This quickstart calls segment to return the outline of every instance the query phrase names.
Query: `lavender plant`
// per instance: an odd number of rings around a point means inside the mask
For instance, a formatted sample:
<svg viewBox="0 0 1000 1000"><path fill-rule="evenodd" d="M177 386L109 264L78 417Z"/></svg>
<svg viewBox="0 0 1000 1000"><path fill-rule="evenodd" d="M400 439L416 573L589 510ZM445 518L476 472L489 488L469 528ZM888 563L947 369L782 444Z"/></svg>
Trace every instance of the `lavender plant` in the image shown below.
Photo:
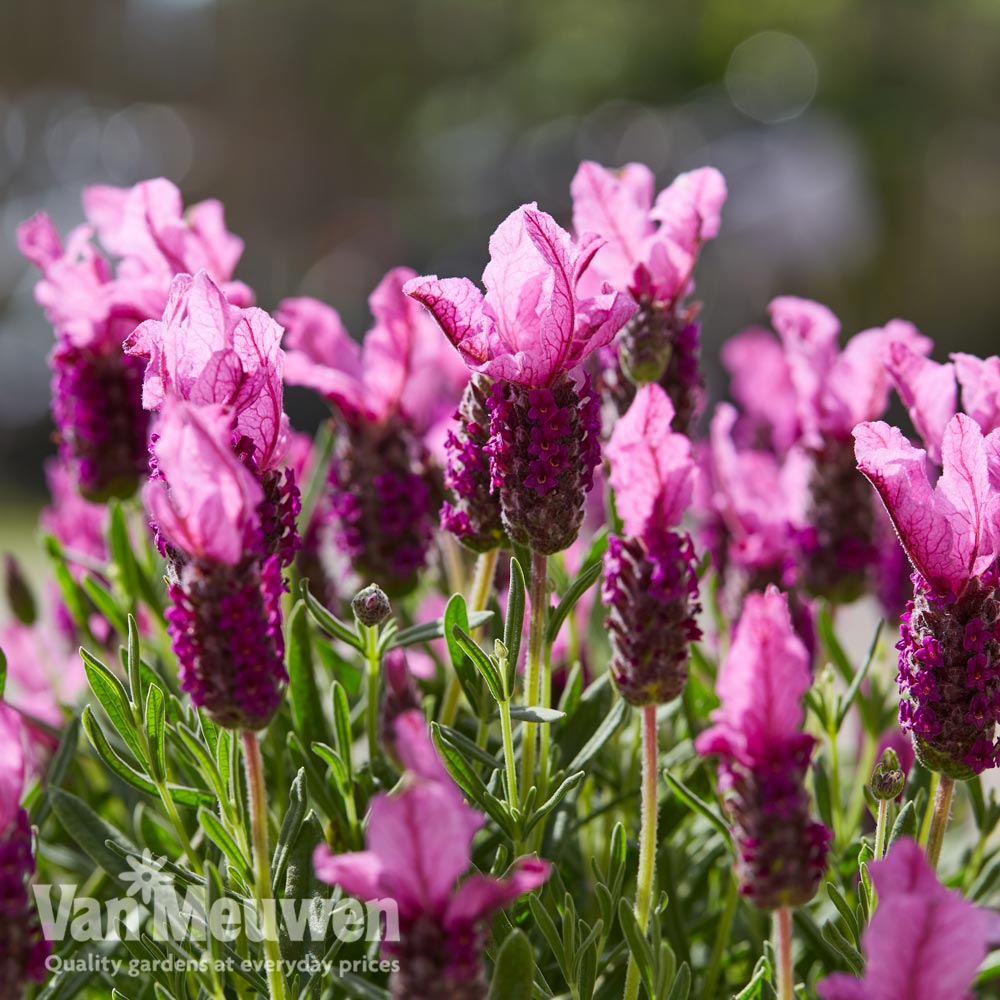
<svg viewBox="0 0 1000 1000"><path fill-rule="evenodd" d="M380 1000L625 1000L989 998L1000 984L1000 808L990 781L997 759L1000 359L931 360L932 342L899 320L839 342L839 322L820 304L782 297L769 307L776 335L754 327L724 345L733 403L719 402L699 433L702 392L691 275L703 242L718 237L726 184L711 168L680 176L654 200L652 173L636 163L616 173L586 162L573 180L575 237L532 204L514 210L493 235L483 285L391 269L369 298L374 324L359 346L330 305L287 298L271 316L232 275L242 249L213 201L182 214L179 192L165 181L84 193L89 223L63 244L44 217L24 224L19 244L42 272L37 295L56 331L52 365L59 453L47 470L53 499L40 521L52 579L39 588L14 564L7 575L11 615L0 639L0 998L15 1000ZM292 429L283 408L285 382L316 390L333 412L314 440ZM882 423L894 388L910 415L912 431Z"/></svg>

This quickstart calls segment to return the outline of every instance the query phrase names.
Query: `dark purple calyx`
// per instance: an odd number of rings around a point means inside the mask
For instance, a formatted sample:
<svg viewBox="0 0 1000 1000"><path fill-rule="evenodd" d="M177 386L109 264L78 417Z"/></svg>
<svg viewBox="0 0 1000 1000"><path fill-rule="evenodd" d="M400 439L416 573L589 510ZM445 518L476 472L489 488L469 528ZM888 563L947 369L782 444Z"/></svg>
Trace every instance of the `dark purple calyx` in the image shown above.
<svg viewBox="0 0 1000 1000"><path fill-rule="evenodd" d="M998 748L994 729L1000 714L1000 599L996 587L996 571L990 570L983 577L972 580L959 598L936 596L920 575L914 573L914 596L902 617L899 649L900 725L912 734L916 752L923 765L957 780L966 780L996 765Z"/></svg>
<svg viewBox="0 0 1000 1000"><path fill-rule="evenodd" d="M265 727L278 709L288 677L285 669L281 614L281 596L285 587L281 572L281 558L275 553L262 559L249 552L237 566L190 559L176 569L176 579L169 588L172 605L166 612L167 626L179 662L181 687L218 725L255 731Z"/></svg>
<svg viewBox="0 0 1000 1000"><path fill-rule="evenodd" d="M634 706L667 703L680 695L686 682L690 643L702 637L695 618L700 611L693 545L688 535L667 531L661 533L649 548L641 539L611 536L605 557L602 597L610 612L604 621L613 647L609 669L624 699Z"/></svg>
<svg viewBox="0 0 1000 1000"><path fill-rule="evenodd" d="M807 516L808 527L801 539L801 580L806 590L814 596L824 597L835 603L850 603L865 593L879 559L879 551L876 542L875 500L869 482L857 468L853 442L830 438L814 451Z"/></svg>
<svg viewBox="0 0 1000 1000"><path fill-rule="evenodd" d="M394 1000L485 1000L487 989L482 959L483 933L474 925L445 929L432 916L422 916L401 930L401 941L385 948L400 964L390 981L390 991Z"/></svg>
<svg viewBox="0 0 1000 1000"><path fill-rule="evenodd" d="M474 552L485 552L509 544L502 522L499 494L493 490L491 482L489 445L490 439L490 418L488 403L491 382L484 375L472 374L455 415L456 425L446 438L447 464L445 474L445 486L449 498L442 507L440 513L441 526Z"/></svg>
<svg viewBox="0 0 1000 1000"><path fill-rule="evenodd" d="M583 520L585 497L593 485L593 473L600 460L600 425L599 398L588 386L580 392L571 377L562 375L548 388L530 388L513 382L495 382L487 403L490 413L490 464L492 488L499 493L503 524L510 539L539 553L549 555L565 550L576 538Z"/></svg>
<svg viewBox="0 0 1000 1000"><path fill-rule="evenodd" d="M349 426L331 466L330 478L335 544L351 561L359 578L376 582L390 597L401 597L413 590L426 563L434 528L437 489L426 448L402 421L393 418L381 424L363 423Z"/></svg>
<svg viewBox="0 0 1000 1000"><path fill-rule="evenodd" d="M104 502L113 497L126 498L134 494L147 472L147 439L150 415L142 409L142 385L146 361L122 355L120 345L108 344L98 347L80 347L61 341L49 357L52 371L52 409L61 458L75 471L81 494L90 501Z"/></svg>
<svg viewBox="0 0 1000 1000"><path fill-rule="evenodd" d="M20 808L5 831L0 831L0 997L14 999L22 995L22 987L29 981L42 982L46 976L45 960L49 953L49 947L43 936L40 920L30 897L29 882L35 870L30 822L26 811Z"/></svg>
<svg viewBox="0 0 1000 1000"><path fill-rule="evenodd" d="M804 736L782 748L773 748L767 759L755 762L752 768L729 758L720 764L721 787L737 844L737 873L742 893L758 907L769 910L803 905L813 898L824 873L831 834L825 826L811 818L809 797L803 785L814 740Z"/></svg>

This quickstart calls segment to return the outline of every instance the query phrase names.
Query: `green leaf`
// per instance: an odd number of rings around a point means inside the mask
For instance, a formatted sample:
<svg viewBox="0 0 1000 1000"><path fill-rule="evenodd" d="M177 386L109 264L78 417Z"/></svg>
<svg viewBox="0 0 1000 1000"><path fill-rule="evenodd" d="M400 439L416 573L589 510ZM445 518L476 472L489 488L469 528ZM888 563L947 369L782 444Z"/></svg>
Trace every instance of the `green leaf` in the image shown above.
<svg viewBox="0 0 1000 1000"><path fill-rule="evenodd" d="M884 619L880 619L877 626L862 668L855 675L841 701L836 720L836 731L839 732L854 701L873 663L884 623Z"/></svg>
<svg viewBox="0 0 1000 1000"><path fill-rule="evenodd" d="M83 635L90 637L89 618L90 613L85 596L68 568L62 546L52 535L45 535L44 544L53 566L53 571L63 599L75 623Z"/></svg>
<svg viewBox="0 0 1000 1000"><path fill-rule="evenodd" d="M599 752L621 725L626 716L628 707L626 702L619 698L612 709L604 718L591 737L567 766L568 771L573 772L583 769Z"/></svg>
<svg viewBox="0 0 1000 1000"><path fill-rule="evenodd" d="M166 780L166 756L165 737L166 733L165 716L165 700L162 692L158 686L152 685L148 688L145 707L145 716L147 739L149 745L151 772L154 779L161 781Z"/></svg>
<svg viewBox="0 0 1000 1000"><path fill-rule="evenodd" d="M350 711L346 690L338 681L334 681L332 691L334 725L337 748L341 759L346 767L348 778L353 779L353 771L352 754L353 744Z"/></svg>
<svg viewBox="0 0 1000 1000"><path fill-rule="evenodd" d="M506 804L492 795L458 749L450 743L440 727L436 723L432 723L431 728L433 740L449 772L462 790L492 818L508 837L514 839L516 832L514 818L510 815Z"/></svg>
<svg viewBox="0 0 1000 1000"><path fill-rule="evenodd" d="M85 649L81 649L85 670L91 689L108 716L117 731L143 767L147 767L146 754L138 735L130 701L123 685L107 666Z"/></svg>
<svg viewBox="0 0 1000 1000"><path fill-rule="evenodd" d="M123 759L111 745L96 719L90 705L84 708L82 716L82 726L92 745L107 767L126 783L140 791L154 796L158 795L156 785L129 763Z"/></svg>
<svg viewBox="0 0 1000 1000"><path fill-rule="evenodd" d="M75 716L66 726L47 773L45 785L46 791L61 786L77 753L81 726L79 718ZM32 812L32 823L40 827L44 822L51 808L51 797L47 794L39 798Z"/></svg>
<svg viewBox="0 0 1000 1000"><path fill-rule="evenodd" d="M537 706L511 705L510 709L511 719L518 721L542 724L549 724L557 722L566 717L565 713L561 711Z"/></svg>
<svg viewBox="0 0 1000 1000"><path fill-rule="evenodd" d="M691 971L687 962L683 962L674 978L669 994L667 994L667 1000L688 1000L690 993L692 981Z"/></svg>
<svg viewBox="0 0 1000 1000"><path fill-rule="evenodd" d="M386 648L406 647L442 639L445 635L444 618L439 618L430 622L414 625L398 632L394 636ZM491 611L476 611L468 615L469 631L473 632L490 621L495 614Z"/></svg>
<svg viewBox="0 0 1000 1000"><path fill-rule="evenodd" d="M508 696L513 693L516 685L517 669L522 638L526 603L525 598L526 584L522 566L514 556L510 559L510 579L506 619L504 625L503 641L508 651L507 670L505 681L505 689Z"/></svg>
<svg viewBox="0 0 1000 1000"><path fill-rule="evenodd" d="M917 839L917 816L913 801L907 801L897 816L887 839L886 852L890 849L896 839L901 836Z"/></svg>
<svg viewBox="0 0 1000 1000"><path fill-rule="evenodd" d="M227 860L238 871L240 875L248 884L252 884L254 879L252 862L244 856L233 837L215 814L203 807L198 810L198 821L207 837L220 849Z"/></svg>
<svg viewBox="0 0 1000 1000"><path fill-rule="evenodd" d="M488 1000L532 1000L533 988L535 965L533 949L526 935L519 930L514 930L503 943L498 953L490 988Z"/></svg>
<svg viewBox="0 0 1000 1000"><path fill-rule="evenodd" d="M705 802L667 769L664 769L663 775L671 789L687 806L708 820L713 827L720 833L727 842L731 844L732 840L728 825L717 811Z"/></svg>
<svg viewBox="0 0 1000 1000"><path fill-rule="evenodd" d="M316 682L312 653L311 636L306 617L307 613L304 601L297 601L291 613L288 622L288 653L289 693L294 728L307 744L324 738L326 728L319 691Z"/></svg>
<svg viewBox="0 0 1000 1000"><path fill-rule="evenodd" d="M293 846L297 840L305 820L308 806L306 791L306 776L304 768L299 768L289 792L288 804L276 844L272 862L273 878L273 888L275 892L284 883L289 856Z"/></svg>
<svg viewBox="0 0 1000 1000"><path fill-rule="evenodd" d="M303 581L300 589L302 598L312 618L327 634L351 646L359 652L365 652L363 641L356 631L334 616L308 589L308 581Z"/></svg>
<svg viewBox="0 0 1000 1000"><path fill-rule="evenodd" d="M504 681L500 676L497 666L472 637L457 624L452 627L452 633L459 645L485 680L490 691L494 698L498 703L505 700L504 687Z"/></svg>
<svg viewBox="0 0 1000 1000"><path fill-rule="evenodd" d="M130 613L127 622L127 639L125 664L129 681L129 699L132 706L137 707L143 704L142 681L142 669L140 647L137 627L135 619Z"/></svg>
<svg viewBox="0 0 1000 1000"><path fill-rule="evenodd" d="M830 661L837 669L845 683L850 684L855 676L855 672L835 633L828 606L821 604L817 616L817 630L824 649Z"/></svg>
<svg viewBox="0 0 1000 1000"><path fill-rule="evenodd" d="M631 906L626 899L622 899L619 904L619 923L631 954L636 964L648 996L655 996L654 956L649 941L639 926Z"/></svg>
<svg viewBox="0 0 1000 1000"><path fill-rule="evenodd" d="M101 583L92 575L88 574L82 581L82 589L94 604L100 614L114 629L118 634L123 636L127 634L127 611L122 609L106 586Z"/></svg>
<svg viewBox="0 0 1000 1000"><path fill-rule="evenodd" d="M597 561L584 568L562 598L555 610L550 612L547 634L547 641L550 645L555 642L563 623L583 595L597 580L601 576L602 566L601 561Z"/></svg>
<svg viewBox="0 0 1000 1000"><path fill-rule="evenodd" d="M475 714L479 716L482 698L482 686L479 674L453 632L456 626L468 635L470 628L465 599L461 594L454 594L449 600L443 617L444 625L444 635L448 648L451 662L467 699Z"/></svg>
<svg viewBox="0 0 1000 1000"><path fill-rule="evenodd" d="M848 965L853 973L858 976L862 976L864 969L864 959L860 952L853 946L833 922L829 922L822 927L822 933L827 942L832 946Z"/></svg>
<svg viewBox="0 0 1000 1000"><path fill-rule="evenodd" d="M111 849L109 843L117 844L121 852L141 855L137 848L117 830L96 814L86 802L61 789L53 788L50 792L53 810L66 832L93 862L106 873L122 888L128 889L129 883L122 882L121 875L129 867L122 864L122 854Z"/></svg>
<svg viewBox="0 0 1000 1000"><path fill-rule="evenodd" d="M0 648L0 700L2 700L4 696L7 676L7 658L2 648Z"/></svg>
<svg viewBox="0 0 1000 1000"><path fill-rule="evenodd" d="M538 823L554 810L567 794L579 785L585 777L585 772L579 771L566 777L549 797L531 816L524 829L524 836L527 837Z"/></svg>
<svg viewBox="0 0 1000 1000"><path fill-rule="evenodd" d="M844 919L855 945L860 943L860 930L853 910L839 889L831 882L827 882L827 886L829 897Z"/></svg>

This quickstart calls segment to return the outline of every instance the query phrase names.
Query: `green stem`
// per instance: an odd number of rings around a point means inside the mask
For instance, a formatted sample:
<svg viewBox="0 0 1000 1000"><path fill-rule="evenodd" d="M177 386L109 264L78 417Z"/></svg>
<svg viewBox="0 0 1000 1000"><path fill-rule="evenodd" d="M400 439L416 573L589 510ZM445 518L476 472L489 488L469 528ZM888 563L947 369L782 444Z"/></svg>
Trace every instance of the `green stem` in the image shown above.
<svg viewBox="0 0 1000 1000"><path fill-rule="evenodd" d="M508 801L512 809L516 809L519 801L516 769L514 755L512 727L510 711L509 693L507 698L500 703L501 722L508 791Z"/></svg>
<svg viewBox="0 0 1000 1000"><path fill-rule="evenodd" d="M926 847L928 840L933 812L933 803L936 797L940 779L939 772L931 772L928 803L924 813L919 834L919 843Z"/></svg>
<svg viewBox="0 0 1000 1000"><path fill-rule="evenodd" d="M739 896L737 879L731 873L728 878L728 884L723 911L720 918L701 995L701 1000L717 1000L716 986L722 967L723 958L729 943Z"/></svg>
<svg viewBox="0 0 1000 1000"><path fill-rule="evenodd" d="M157 789L165 810L180 841L188 863L194 873L200 876L203 872L200 860L194 850L191 842L169 790L165 782L157 782Z"/></svg>
<svg viewBox="0 0 1000 1000"><path fill-rule="evenodd" d="M468 610L472 613L485 610L490 601L499 553L498 548L478 555L475 568L472 586L467 603ZM457 675L453 673L449 679L439 720L442 725L453 726L461 700L462 690Z"/></svg>
<svg viewBox="0 0 1000 1000"><path fill-rule="evenodd" d="M794 1000L794 975L792 957L792 926L791 911L787 906L775 911L778 946L778 992L779 1000Z"/></svg>
<svg viewBox="0 0 1000 1000"><path fill-rule="evenodd" d="M288 1000L287 987L281 967L281 956L271 880L271 873L267 807L263 765L259 741L256 732L243 731L243 739L251 815L252 836L254 847L255 893L261 915L265 954L267 959L267 976L271 1000Z"/></svg>
<svg viewBox="0 0 1000 1000"><path fill-rule="evenodd" d="M934 801L933 814L927 844L927 858L932 868L936 870L950 813L955 780L945 775L941 775Z"/></svg>
<svg viewBox="0 0 1000 1000"><path fill-rule="evenodd" d="M862 782L854 782L854 788L848 808L845 829L849 831L856 831L860 826L866 803L865 794L866 785ZM876 762L878 746L876 738L866 732L865 737L865 744L857 766L856 774L871 774Z"/></svg>
<svg viewBox="0 0 1000 1000"><path fill-rule="evenodd" d="M875 840L875 861L881 860L884 855L887 832L888 800L883 799L879 801Z"/></svg>
<svg viewBox="0 0 1000 1000"><path fill-rule="evenodd" d="M646 705L642 711L642 800L639 865L635 914L641 933L646 934L654 889L657 841L657 763L658 757L656 711L656 705ZM638 997L640 982L639 968L634 955L630 955L624 995L624 1000L634 1000Z"/></svg>
<svg viewBox="0 0 1000 1000"><path fill-rule="evenodd" d="M378 631L376 627L358 626L365 633L366 647L367 675L367 692L366 723L369 752L369 761L373 765L379 753L378 738L380 675L380 656L378 650Z"/></svg>
<svg viewBox="0 0 1000 1000"><path fill-rule="evenodd" d="M525 700L528 707L539 707L541 695L541 674L543 665L547 611L547 556L533 553L531 568L529 636L525 685ZM525 795L535 782L536 723L525 723L522 765L522 791Z"/></svg>

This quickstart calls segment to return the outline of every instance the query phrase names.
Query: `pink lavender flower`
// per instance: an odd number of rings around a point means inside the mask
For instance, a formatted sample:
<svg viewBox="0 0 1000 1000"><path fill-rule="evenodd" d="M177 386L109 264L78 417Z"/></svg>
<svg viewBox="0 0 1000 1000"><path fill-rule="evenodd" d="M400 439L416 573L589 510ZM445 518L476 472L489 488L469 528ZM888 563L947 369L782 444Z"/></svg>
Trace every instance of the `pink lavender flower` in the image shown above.
<svg viewBox="0 0 1000 1000"><path fill-rule="evenodd" d="M674 430L687 432L700 406L704 383L698 367L699 328L695 320L699 306L683 304L692 289L692 275L702 244L718 235L721 209L727 195L724 178L714 169L705 168L682 174L654 199L654 177L648 168L635 162L613 172L592 162L583 162L570 186L574 204L574 226L578 232L594 231L608 240L596 255L589 282L604 279L617 289L629 291L639 308L620 336L617 357L612 353L601 379L623 412L632 397L621 377L622 372L634 382L658 382L668 391L675 408Z"/></svg>
<svg viewBox="0 0 1000 1000"><path fill-rule="evenodd" d="M142 363L122 356L121 344L138 323L162 313L172 275L206 265L219 281L228 281L243 244L224 230L221 205L213 201L194 206L185 219L178 190L163 179L141 183L129 191L107 188L88 188L83 195L89 223L70 232L65 248L49 217L40 213L20 226L17 239L22 253L43 272L35 295L55 329L57 342L49 361L53 374L53 412L62 456L84 496L97 501L133 494L145 472L148 420L140 405ZM95 228L106 250L119 257L114 267L97 249L92 240ZM231 287L246 300L251 294L243 285Z"/></svg>
<svg viewBox="0 0 1000 1000"><path fill-rule="evenodd" d="M1000 647L996 627L1000 614L995 563L1000 545L1000 498L996 491L1000 467L1000 430L984 437L976 421L959 413L948 424L940 444L944 470L934 487L928 479L927 453L911 444L898 430L881 422L860 424L855 430L858 466L879 493L915 571L913 599L902 617L898 679L902 696L899 722L913 737L918 754L926 766L962 780L995 765L997 746L995 739L996 703L1000 702Z"/></svg>
<svg viewBox="0 0 1000 1000"><path fill-rule="evenodd" d="M813 897L825 869L830 831L809 816L809 799L804 782L815 740L802 731L804 717L802 698L812 682L808 654L792 625L786 596L770 586L765 594L748 594L728 655L720 668L716 689L722 705L712 713L712 727L698 736L694 745L701 755L719 757L720 790L724 795L738 846L737 870L743 892L760 908L771 909L800 905Z"/></svg>
<svg viewBox="0 0 1000 1000"><path fill-rule="evenodd" d="M592 486L593 469L600 460L598 398L586 388L581 390L569 373L593 351L610 341L635 309L628 296L606 285L590 297L581 293L581 281L603 239L588 233L577 243L548 216L532 205L515 210L500 226L490 240L491 260L484 272L485 296L469 279L426 277L410 280L403 290L426 306L472 370L496 380L486 402L490 415L489 442L469 439L479 457L462 452L462 474L471 468L481 478L484 452L488 452L492 491L498 492L503 525L511 539L546 555L563 550L575 539L582 519L584 497Z"/></svg>
<svg viewBox="0 0 1000 1000"><path fill-rule="evenodd" d="M22 727L19 715L0 701L0 995L13 998L22 995L22 988L30 979L40 983L45 977L44 963L49 949L43 937L40 922L29 893L29 882L35 870L30 819L20 804L24 789L25 767Z"/></svg>
<svg viewBox="0 0 1000 1000"><path fill-rule="evenodd" d="M665 391L655 383L641 386L630 409L617 423L607 448L618 513L623 521L624 537L611 536L604 562L603 598L610 611L605 623L612 641L611 673L624 698L634 705L665 703L679 695L687 678L688 644L702 636L696 622L698 589L693 546L688 533L676 531L691 501L695 470L689 439L670 430L675 411Z"/></svg>
<svg viewBox="0 0 1000 1000"><path fill-rule="evenodd" d="M878 907L861 941L868 962L862 980L840 972L819 982L817 990L822 1000L972 1000L971 987L977 971L1000 932L1000 921L995 913L977 907L938 882L920 847L910 838L897 839L884 860L869 864L871 877L878 894Z"/></svg>
<svg viewBox="0 0 1000 1000"><path fill-rule="evenodd" d="M383 952L400 962L391 982L392 995L400 1000L479 1000L485 993L482 958L489 916L544 883L550 872L549 864L530 858L519 858L503 880L475 873L462 878L470 867L472 841L485 820L467 805L436 754L420 712L411 709L396 720L396 746L407 772L400 792L375 796L368 816L367 851L334 856L324 843L317 849L314 861L318 877L363 900L394 899L398 906L400 941L383 943Z"/></svg>
<svg viewBox="0 0 1000 1000"><path fill-rule="evenodd" d="M264 728L278 708L286 678L281 627L282 557L268 550L264 525L267 506L263 489L253 471L232 450L233 416L221 405L199 406L170 399L164 403L153 448L158 475L147 484L142 497L169 555L171 607L165 616L179 663L181 687L220 725L250 729Z"/></svg>
<svg viewBox="0 0 1000 1000"><path fill-rule="evenodd" d="M468 373L442 339L435 323L418 304L403 294L403 286L416 272L399 267L386 274L368 301L376 321L360 346L351 339L335 310L311 298L288 299L279 306L278 318L286 328L287 382L316 389L334 406L345 428L330 473L336 544L352 561L359 578L373 580L394 597L412 590L425 563L433 531L433 514L436 486L431 457L444 455L446 427L468 379Z"/></svg>

